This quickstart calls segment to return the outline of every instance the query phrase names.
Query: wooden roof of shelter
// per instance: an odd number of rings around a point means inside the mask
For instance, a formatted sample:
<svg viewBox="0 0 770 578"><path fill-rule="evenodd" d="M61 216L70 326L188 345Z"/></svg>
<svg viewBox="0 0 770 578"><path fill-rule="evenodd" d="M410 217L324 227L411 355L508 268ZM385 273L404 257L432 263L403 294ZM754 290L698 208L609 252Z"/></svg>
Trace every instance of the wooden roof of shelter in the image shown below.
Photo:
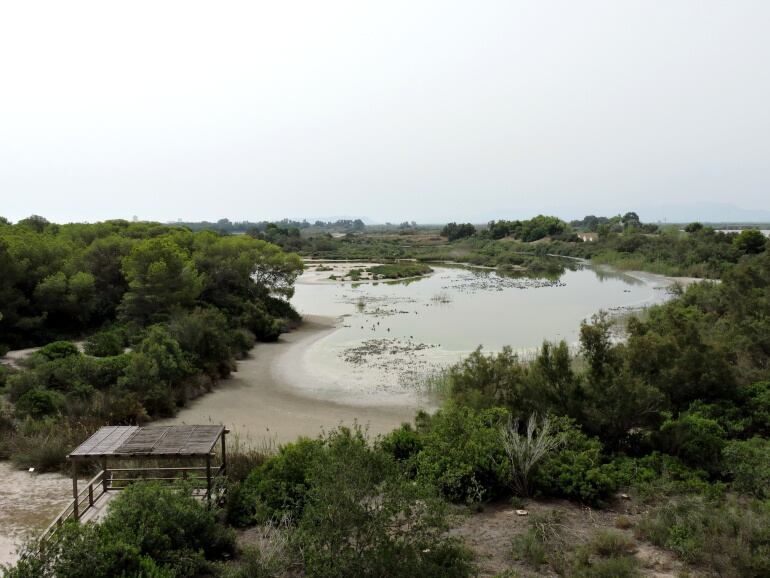
<svg viewBox="0 0 770 578"><path fill-rule="evenodd" d="M101 428L68 455L69 459L80 460L111 457L129 458L134 457L193 457L210 455L219 437L226 432L223 425L157 425L155 426L109 426Z"/></svg>

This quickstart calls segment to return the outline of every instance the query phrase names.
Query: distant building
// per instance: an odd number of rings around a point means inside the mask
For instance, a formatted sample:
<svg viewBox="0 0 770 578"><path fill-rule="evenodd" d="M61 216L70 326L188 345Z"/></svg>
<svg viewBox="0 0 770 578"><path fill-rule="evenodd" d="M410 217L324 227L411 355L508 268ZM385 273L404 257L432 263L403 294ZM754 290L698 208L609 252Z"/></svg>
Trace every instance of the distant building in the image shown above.
<svg viewBox="0 0 770 578"><path fill-rule="evenodd" d="M598 233L592 232L586 233L578 233L577 236L584 242L595 242L599 240L599 236Z"/></svg>

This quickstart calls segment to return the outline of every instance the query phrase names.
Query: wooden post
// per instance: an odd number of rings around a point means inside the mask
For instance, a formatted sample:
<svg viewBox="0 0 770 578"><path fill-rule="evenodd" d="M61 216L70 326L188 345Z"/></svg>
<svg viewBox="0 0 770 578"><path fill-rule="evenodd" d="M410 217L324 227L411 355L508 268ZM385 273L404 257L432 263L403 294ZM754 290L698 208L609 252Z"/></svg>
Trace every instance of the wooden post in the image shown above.
<svg viewBox="0 0 770 578"><path fill-rule="evenodd" d="M227 461L226 456L226 442L225 437L228 430L223 430L221 437L221 450L222 454L221 458L222 470L222 474L226 474Z"/></svg>
<svg viewBox="0 0 770 578"><path fill-rule="evenodd" d="M88 489L89 507L93 507L94 506L93 485L94 484L90 483L89 482Z"/></svg>
<svg viewBox="0 0 770 578"><path fill-rule="evenodd" d="M77 473L77 461L73 459L72 464L72 479L73 495L74 501L73 512L75 520L79 520L78 490Z"/></svg>
<svg viewBox="0 0 770 578"><path fill-rule="evenodd" d="M206 465L207 487L207 500L209 507L211 502L212 485L211 468L211 454L209 453L206 457Z"/></svg>
<svg viewBox="0 0 770 578"><path fill-rule="evenodd" d="M102 467L103 473L102 477L103 493L106 493L108 489L108 475L107 458L103 458L102 463Z"/></svg>

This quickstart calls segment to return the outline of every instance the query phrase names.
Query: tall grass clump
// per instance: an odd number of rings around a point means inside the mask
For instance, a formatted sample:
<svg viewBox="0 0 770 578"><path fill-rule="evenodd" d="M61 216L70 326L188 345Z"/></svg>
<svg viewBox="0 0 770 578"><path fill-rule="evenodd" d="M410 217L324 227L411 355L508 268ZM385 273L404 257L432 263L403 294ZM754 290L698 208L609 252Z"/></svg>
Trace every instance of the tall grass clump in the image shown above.
<svg viewBox="0 0 770 578"><path fill-rule="evenodd" d="M501 441L507 456L511 474L513 489L516 494L525 497L531 495L530 479L536 467L543 459L563 445L562 437L555 433L552 428L550 419L546 417L539 424L536 414L531 414L528 420L525 433L521 434L518 420L509 420L506 425L500 426L499 432Z"/></svg>

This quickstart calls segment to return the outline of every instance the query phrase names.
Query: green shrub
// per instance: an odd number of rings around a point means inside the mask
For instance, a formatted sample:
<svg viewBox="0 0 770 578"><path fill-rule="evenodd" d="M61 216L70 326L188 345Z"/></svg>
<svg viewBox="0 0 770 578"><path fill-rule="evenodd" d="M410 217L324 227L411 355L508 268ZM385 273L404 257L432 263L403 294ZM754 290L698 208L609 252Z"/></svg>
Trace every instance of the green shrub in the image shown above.
<svg viewBox="0 0 770 578"><path fill-rule="evenodd" d="M725 431L716 420L710 419L699 414L689 412L681 415L676 419L667 419L661 427L659 435L661 448L670 454L680 458L686 465L703 469L712 474L719 472L721 468L721 458L722 450L725 444Z"/></svg>
<svg viewBox="0 0 770 578"><path fill-rule="evenodd" d="M301 438L296 442L280 447L278 454L269 458L249 475L236 495L230 498L232 504L228 506L228 518L231 523L241 525L266 522L272 519L287 517L297 520L303 511L309 486L308 478L310 469L323 448L323 441Z"/></svg>
<svg viewBox="0 0 770 578"><path fill-rule="evenodd" d="M35 355L36 355L50 361L61 359L72 356L77 356L81 355L80 350L72 343L68 341L57 341L48 344L40 348Z"/></svg>
<svg viewBox="0 0 770 578"><path fill-rule="evenodd" d="M621 556L619 557L614 557L594 559L590 560L584 559L574 562L569 575L578 578L633 578L641 576L638 566L637 560L631 556Z"/></svg>
<svg viewBox="0 0 770 578"><path fill-rule="evenodd" d="M590 543L590 549L593 554L603 557L618 557L633 554L636 548L634 542L627 536L618 532L605 530L596 533L593 537Z"/></svg>
<svg viewBox="0 0 770 578"><path fill-rule="evenodd" d="M64 398L60 393L45 389L40 389L36 388L28 391L21 396L17 401L15 405L17 414L23 417L28 416L38 419L44 417L56 414L59 410L63 403Z"/></svg>
<svg viewBox="0 0 770 578"><path fill-rule="evenodd" d="M530 517L528 530L514 539L513 546L513 554L515 558L536 569L548 564L551 571L557 575L586 578L631 578L639 575L638 564L633 555L635 548L633 541L624 535L613 531L601 531L592 536L588 544L580 544L578 537L569 533L563 524L561 511L553 510L542 514L534 515Z"/></svg>
<svg viewBox="0 0 770 578"><path fill-rule="evenodd" d="M237 318L237 324L245 328L255 335L257 340L265 342L271 342L277 340L283 328L283 323L277 318L270 314L262 303L248 303L243 306L244 312Z"/></svg>
<svg viewBox="0 0 770 578"><path fill-rule="evenodd" d="M723 452L724 473L732 478L734 488L740 492L753 495L759 498L770 498L770 440L758 437L743 441L729 441Z"/></svg>
<svg viewBox="0 0 770 578"><path fill-rule="evenodd" d="M151 557L142 554L137 546L123 541L110 539L99 525L69 522L60 529L53 538L43 543L33 543L26 546L18 563L3 575L9 578L174 578L178 575L170 568L159 567Z"/></svg>
<svg viewBox="0 0 770 578"><path fill-rule="evenodd" d="M254 346L256 342L256 336L250 331L244 328L240 328L232 331L230 335L230 344L231 348L240 358L245 357Z"/></svg>
<svg viewBox="0 0 770 578"><path fill-rule="evenodd" d="M762 381L744 387L739 390L743 409L746 413L746 422L745 433L751 435L758 435L770 437L770 381Z"/></svg>
<svg viewBox="0 0 770 578"><path fill-rule="evenodd" d="M409 460L418 454L424 445L421 436L409 423L405 423L399 428L394 430L382 438L379 443L380 447L387 453L391 455L398 461L405 461Z"/></svg>
<svg viewBox="0 0 770 578"><path fill-rule="evenodd" d="M708 493L712 491L712 487L708 481L708 474L703 470L688 468L678 458L657 452L641 458L620 457L613 461L616 481L619 486L633 488L639 492L643 498L650 498L655 500L673 493Z"/></svg>
<svg viewBox="0 0 770 578"><path fill-rule="evenodd" d="M43 388L47 385L42 382L40 378L35 371L27 370L25 371L19 371L12 374L7 378L7 386L6 390L10 401L15 402L29 391L39 388Z"/></svg>
<svg viewBox="0 0 770 578"><path fill-rule="evenodd" d="M463 406L449 406L434 415L429 421L422 438L423 448L414 458L417 481L435 486L445 496L454 502L477 503L508 492L508 472L507 460L499 435L499 424L507 418L507 411L500 409L492 409L477 411Z"/></svg>
<svg viewBox="0 0 770 578"><path fill-rule="evenodd" d="M562 448L547 455L535 471L533 483L536 492L541 495L550 496L558 496L591 504L597 504L617 490L618 482L613 465L607 463L602 453L603 448L601 442L594 438L589 438L577 428L569 427L561 432L566 443Z"/></svg>
<svg viewBox="0 0 770 578"><path fill-rule="evenodd" d="M368 268L366 271L370 273L376 278L380 277L384 278L393 279L421 276L433 271L427 264L412 262L402 262L398 263L379 265Z"/></svg>
<svg viewBox="0 0 770 578"><path fill-rule="evenodd" d="M134 578L177 578L199 576L214 569L209 562L234 551L234 533L217 522L215 513L189 494L189 488L177 488L139 482L121 492L114 500L101 524L67 524L49 540L44 543L30 543L26 549L26 555L8 574L9 578Z"/></svg>
<svg viewBox="0 0 770 578"><path fill-rule="evenodd" d="M230 344L232 339L225 316L217 310L212 308L197 308L193 311L174 315L169 324L169 332L172 338L176 340L183 351L188 354L191 364L214 378L225 377L230 373L232 354Z"/></svg>
<svg viewBox="0 0 770 578"><path fill-rule="evenodd" d="M147 555L157 562L172 568L181 576L194 575L206 567L205 560L217 559L233 552L235 541L234 533L217 522L216 513L191 495L187 487L177 488L149 483L136 483L122 491L110 505L109 513L101 525L105 534L109 539L135 545L142 555Z"/></svg>
<svg viewBox="0 0 770 578"><path fill-rule="evenodd" d="M124 350L125 342L123 335L119 331L113 330L95 333L86 340L84 347L85 353L92 356L101 357L115 356L122 354Z"/></svg>

